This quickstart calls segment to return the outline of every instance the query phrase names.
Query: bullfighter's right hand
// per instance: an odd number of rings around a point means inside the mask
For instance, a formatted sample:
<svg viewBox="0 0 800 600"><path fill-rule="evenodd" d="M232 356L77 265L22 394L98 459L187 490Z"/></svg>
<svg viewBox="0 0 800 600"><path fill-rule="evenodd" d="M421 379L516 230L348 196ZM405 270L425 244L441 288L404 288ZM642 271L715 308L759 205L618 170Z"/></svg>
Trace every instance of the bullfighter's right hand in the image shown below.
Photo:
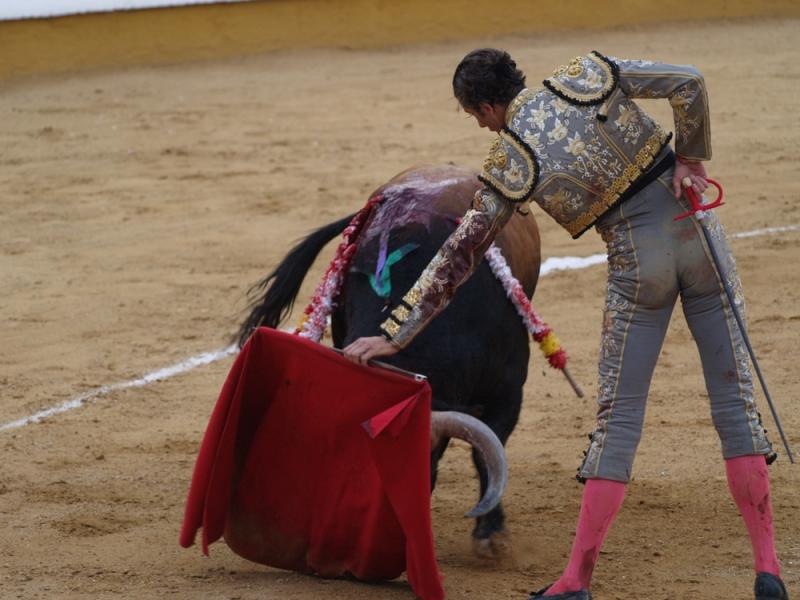
<svg viewBox="0 0 800 600"><path fill-rule="evenodd" d="M702 196L708 186L706 171L702 162L696 161L689 161L679 157L676 161L673 176L673 189L675 197L678 198L682 195L682 187L684 178L688 178L694 191L698 196Z"/></svg>

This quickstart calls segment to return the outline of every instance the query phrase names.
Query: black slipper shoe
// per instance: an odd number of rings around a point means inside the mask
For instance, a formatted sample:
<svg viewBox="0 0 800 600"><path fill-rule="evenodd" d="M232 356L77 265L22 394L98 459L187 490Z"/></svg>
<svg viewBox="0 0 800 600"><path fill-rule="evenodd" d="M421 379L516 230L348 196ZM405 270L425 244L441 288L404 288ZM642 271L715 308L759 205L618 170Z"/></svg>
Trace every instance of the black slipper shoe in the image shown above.
<svg viewBox="0 0 800 600"><path fill-rule="evenodd" d="M754 587L755 600L788 600L788 594L784 585L780 578L770 573L762 572L757 574Z"/></svg>
<svg viewBox="0 0 800 600"><path fill-rule="evenodd" d="M552 584L537 591L531 593L528 600L592 600L591 592L587 590L583 590L572 592L567 592L551 596L544 596L545 592L552 586Z"/></svg>

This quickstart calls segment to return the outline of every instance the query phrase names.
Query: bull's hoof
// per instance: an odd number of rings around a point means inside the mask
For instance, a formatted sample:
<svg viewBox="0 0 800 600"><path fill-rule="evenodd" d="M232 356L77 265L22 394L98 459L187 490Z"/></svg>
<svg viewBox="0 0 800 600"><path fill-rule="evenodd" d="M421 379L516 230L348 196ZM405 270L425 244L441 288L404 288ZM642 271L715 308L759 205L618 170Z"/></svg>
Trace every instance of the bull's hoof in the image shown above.
<svg viewBox="0 0 800 600"><path fill-rule="evenodd" d="M497 560L511 555L511 542L510 537L506 530L495 532L488 537L481 538L473 537L472 541L473 551L476 556L483 559L492 559Z"/></svg>

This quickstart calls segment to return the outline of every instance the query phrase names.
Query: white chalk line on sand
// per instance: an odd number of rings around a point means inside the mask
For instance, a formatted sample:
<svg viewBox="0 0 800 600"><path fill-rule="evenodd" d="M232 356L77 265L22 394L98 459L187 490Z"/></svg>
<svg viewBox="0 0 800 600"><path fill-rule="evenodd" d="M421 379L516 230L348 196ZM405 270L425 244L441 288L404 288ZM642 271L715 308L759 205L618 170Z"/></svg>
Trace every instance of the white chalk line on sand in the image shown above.
<svg viewBox="0 0 800 600"><path fill-rule="evenodd" d="M176 375L190 371L197 367L209 364L229 356L237 351L236 344L223 349L199 354L167 367L146 374L139 378L123 382L98 387L87 391L74 398L63 403L22 418L0 425L0 431L17 428L36 422L48 417L78 408L92 398L103 396L116 391L131 388L142 387L154 382L170 378Z"/></svg>
<svg viewBox="0 0 800 600"><path fill-rule="evenodd" d="M93 398L104 396L116 391L131 388L142 387L154 382L164 380L225 358L237 352L236 344L225 348L196 355L173 365L148 373L139 378L123 382L93 388L63 403L21 418L0 425L0 432L21 427L38 422L45 418L78 408ZM583 269L606 262L606 254L602 253L583 257L550 257L540 266L540 275L544 276L552 272ZM731 234L730 238L738 239L796 231L800 230L800 224L780 227L772 227Z"/></svg>
<svg viewBox="0 0 800 600"><path fill-rule="evenodd" d="M796 231L800 230L800 224L793 225L778 227L774 227L759 229L731 234L729 237L736 239L754 237L764 235Z"/></svg>
<svg viewBox="0 0 800 600"><path fill-rule="evenodd" d="M604 253L600 253L584 257L553 257L546 259L540 268L540 277L556 271L581 269L606 262L607 255ZM747 238L796 231L800 230L800 224L786 226L765 228L731 234L727 237L735 239Z"/></svg>

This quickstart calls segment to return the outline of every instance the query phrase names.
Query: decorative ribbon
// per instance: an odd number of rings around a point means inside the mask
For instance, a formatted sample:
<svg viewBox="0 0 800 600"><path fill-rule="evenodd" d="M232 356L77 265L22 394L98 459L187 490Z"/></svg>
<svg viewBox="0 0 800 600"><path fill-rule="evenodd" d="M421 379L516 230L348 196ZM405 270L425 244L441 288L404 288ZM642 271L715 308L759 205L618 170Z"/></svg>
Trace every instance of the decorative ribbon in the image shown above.
<svg viewBox="0 0 800 600"><path fill-rule="evenodd" d="M517 278L513 274L499 248L493 243L485 254L487 260L496 278L500 281L526 328L538 344L551 367L562 370L567 366L567 355L551 328L545 323L534 309Z"/></svg>
<svg viewBox="0 0 800 600"><path fill-rule="evenodd" d="M408 243L386 256L386 248L382 246L375 274L369 274L369 280L372 288L379 297L384 298L388 298L391 292L391 282L390 275L391 267L415 249L419 247L419 244L412 243Z"/></svg>
<svg viewBox="0 0 800 600"><path fill-rule="evenodd" d="M364 206L353 218L343 232L341 242L332 261L328 267L309 304L304 310L304 314L294 333L300 336L319 342L322 338L326 328L329 316L333 309L334 299L338 295L350 262L357 248L357 240L365 224L375 205L381 203L385 198L381 195L375 195Z"/></svg>

